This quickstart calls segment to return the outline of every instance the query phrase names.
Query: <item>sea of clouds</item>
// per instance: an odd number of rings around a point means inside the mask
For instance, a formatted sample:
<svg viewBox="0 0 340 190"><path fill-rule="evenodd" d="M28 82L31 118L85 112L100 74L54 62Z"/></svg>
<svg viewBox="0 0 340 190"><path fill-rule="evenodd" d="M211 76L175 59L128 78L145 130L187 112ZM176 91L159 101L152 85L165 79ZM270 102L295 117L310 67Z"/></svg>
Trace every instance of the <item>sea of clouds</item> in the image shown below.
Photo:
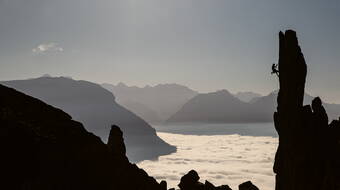
<svg viewBox="0 0 340 190"><path fill-rule="evenodd" d="M136 164L142 168L159 181L164 180L168 181L168 188L173 187L177 188L181 176L182 176L192 169L196 170L199 174L201 183L207 180L211 182L215 185L219 185L228 184L233 190L238 190L238 185L246 181L250 180L262 190L274 190L275 177L272 169L276 150L278 143L278 139L273 137L260 137L233 135L215 135L211 136L195 135L186 135L166 133L159 132L158 134L162 139L171 144L177 146L177 152L172 154L160 157L157 161L144 161Z"/></svg>

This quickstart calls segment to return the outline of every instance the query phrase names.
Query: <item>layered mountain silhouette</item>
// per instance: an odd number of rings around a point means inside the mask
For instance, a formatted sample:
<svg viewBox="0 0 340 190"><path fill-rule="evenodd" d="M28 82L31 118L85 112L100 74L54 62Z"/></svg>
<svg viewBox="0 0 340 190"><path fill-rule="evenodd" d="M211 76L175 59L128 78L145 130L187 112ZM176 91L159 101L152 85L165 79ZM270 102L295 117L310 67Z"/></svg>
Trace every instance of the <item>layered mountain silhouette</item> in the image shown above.
<svg viewBox="0 0 340 190"><path fill-rule="evenodd" d="M126 156L126 148L124 144L123 133L118 126L112 125L110 131L107 144L103 143L100 138L91 133L87 132L81 123L74 120L70 115L39 100L7 87L0 85L0 144L1 154L0 161L2 181L1 185L1 189L24 190L72 190L76 189L89 190L97 189L100 190L113 190L117 189L132 190L167 190L167 185L166 181L157 182L154 178L149 176L144 170L139 168L135 164L131 164ZM229 185L215 186L207 180L204 184L198 181L200 178L196 171L192 170L182 177L179 186L181 190L194 190L198 189L221 190L230 190ZM250 182L245 182L239 186L240 190L258 189Z"/></svg>
<svg viewBox="0 0 340 190"><path fill-rule="evenodd" d="M261 94L256 93L248 91L246 92L239 92L233 95L242 101L244 102L248 102L252 101L252 100L262 96Z"/></svg>
<svg viewBox="0 0 340 190"><path fill-rule="evenodd" d="M157 136L155 130L145 121L130 111L119 105L116 101L112 93L98 85L87 81L78 81L63 77L54 78L52 77L43 77L34 79L10 81L0 82L5 85L14 88L31 96L38 98L51 105L62 109L71 115L74 119L82 122L87 130L95 134L100 136L103 140L107 139L109 132L109 126L113 124L119 125L124 133L125 142L127 147L127 154L130 160L134 161L138 161L146 159L154 159L161 155L172 153L176 150L173 146L169 145Z"/></svg>
<svg viewBox="0 0 340 190"><path fill-rule="evenodd" d="M245 103L234 96L226 90L222 90L216 92L204 94L200 94L196 96L190 100L175 114L166 122L172 123L170 122L215 122L219 123L230 122L243 122L247 119L248 113L252 113L249 109L249 104Z"/></svg>
<svg viewBox="0 0 340 190"><path fill-rule="evenodd" d="M258 118L264 121L271 121L272 119L272 114L276 109L277 105L277 101L278 91L275 91L266 96L256 98L251 101L252 106L257 109L257 113L263 118ZM340 106L339 104L335 104L323 103L324 106L327 111L330 118L333 119L337 119L340 114ZM304 99L303 104L305 105L310 104L315 97L312 96L306 93L304 95Z"/></svg>
<svg viewBox="0 0 340 190"><path fill-rule="evenodd" d="M224 89L216 92L201 94L186 87L181 85L173 84L157 85L153 87L149 86L142 88L134 86L130 87L122 83L116 85L106 84L102 84L103 87L111 91L116 97L116 101L142 118L151 123L178 123L201 122L224 123L262 122L272 122L272 114L277 106L276 102L278 91L275 91L265 96L250 91L246 92L240 92L233 94ZM336 118L340 111L340 105L324 103L325 108L329 113L330 118ZM305 93L305 103L309 102L314 98Z"/></svg>
<svg viewBox="0 0 340 190"><path fill-rule="evenodd" d="M192 90L185 86L176 84L161 84L154 86L146 86L142 88L134 86L128 86L123 83L120 83L116 85L108 84L102 84L102 86L112 92L116 97L116 101L125 107L129 109L147 121L153 123L157 123L165 121L178 111L183 105L193 97L198 94L196 91Z"/></svg>
<svg viewBox="0 0 340 190"><path fill-rule="evenodd" d="M278 102L276 102L278 91L275 91L266 96L256 97L252 98L249 102L242 101L226 90L211 93L199 94L190 100L176 113L166 122L171 123L180 123L199 122L222 123L231 123L254 122L272 122L272 114L275 110ZM324 105L329 114L330 118L336 119L340 113L340 105L324 103ZM314 97L306 94L304 99L306 104L311 102Z"/></svg>
<svg viewBox="0 0 340 190"><path fill-rule="evenodd" d="M37 99L31 97L7 87L0 85L0 146L2 154L0 159L2 180L1 189L23 190L21 189L34 190L57 190L61 189L66 190L72 190L76 189L89 190L97 189L104 190L122 189L133 190L139 189L144 190L167 190L160 184L158 184L156 180L148 175L145 171L130 163L125 154L125 148L122 133L117 126L112 126L107 144L103 143L100 138L86 131L82 124L72 119L72 117L61 110L53 107Z"/></svg>
<svg viewBox="0 0 340 190"><path fill-rule="evenodd" d="M122 105L129 110L130 110L137 115L149 123L159 123L163 121L162 117L160 116L158 112L154 110L142 103L135 101L131 100L127 100L123 102L125 103L119 103Z"/></svg>

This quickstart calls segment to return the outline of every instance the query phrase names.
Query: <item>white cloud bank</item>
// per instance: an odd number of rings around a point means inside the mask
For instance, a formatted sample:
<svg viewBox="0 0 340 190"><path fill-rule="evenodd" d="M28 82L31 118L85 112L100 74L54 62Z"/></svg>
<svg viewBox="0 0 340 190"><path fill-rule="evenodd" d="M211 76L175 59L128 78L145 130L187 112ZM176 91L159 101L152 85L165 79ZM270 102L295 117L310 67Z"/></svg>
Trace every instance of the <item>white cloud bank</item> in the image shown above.
<svg viewBox="0 0 340 190"><path fill-rule="evenodd" d="M272 169L276 150L278 142L278 138L268 137L257 137L234 135L220 135L208 136L184 135L165 133L158 133L159 136L167 142L178 147L177 153L160 157L158 161L142 161L137 165L147 171L149 175L155 177L158 181L165 180L168 182L168 187L175 187L176 189L181 177L193 168L199 173L201 183L207 180L211 182L215 185L220 185L227 184L233 189L238 189L238 185L246 181L250 180L262 190L273 190L275 182L274 174Z"/></svg>
<svg viewBox="0 0 340 190"><path fill-rule="evenodd" d="M51 53L55 53L62 52L65 50L60 46L58 45L60 44L53 42L49 42L51 43L45 43L41 44L36 47L32 49L32 52L37 54L48 53L48 52Z"/></svg>

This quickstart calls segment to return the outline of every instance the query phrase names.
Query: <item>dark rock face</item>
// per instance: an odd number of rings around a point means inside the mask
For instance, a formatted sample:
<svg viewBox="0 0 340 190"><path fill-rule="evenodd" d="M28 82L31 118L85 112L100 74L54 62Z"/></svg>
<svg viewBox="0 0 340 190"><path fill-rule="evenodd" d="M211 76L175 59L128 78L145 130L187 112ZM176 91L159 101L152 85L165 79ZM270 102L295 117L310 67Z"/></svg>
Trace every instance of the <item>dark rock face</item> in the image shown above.
<svg viewBox="0 0 340 190"><path fill-rule="evenodd" d="M194 170L192 170L187 173L187 174L182 177L178 186L179 186L181 190L188 190L203 189L203 184L199 182L200 177L199 177L197 172Z"/></svg>
<svg viewBox="0 0 340 190"><path fill-rule="evenodd" d="M253 185L251 181L248 181L239 185L239 190L260 190L254 185Z"/></svg>
<svg viewBox="0 0 340 190"><path fill-rule="evenodd" d="M340 189L340 175L339 171L340 167L340 128L339 121L334 121L328 126L328 117L322 103L321 99L317 97L312 102L312 106L303 106L303 101L305 84L305 80L307 72L307 67L296 36L294 31L289 30L284 33L280 32L279 74L280 88L279 94L277 99L278 105L277 110L274 114L275 127L279 135L279 146L275 157L274 170L276 174L276 190L299 190L303 189L314 190L336 190Z"/></svg>
<svg viewBox="0 0 340 190"><path fill-rule="evenodd" d="M104 144L100 138L86 131L80 122L75 121L67 114L60 110L48 105L37 99L28 96L9 88L0 85L0 146L1 154L0 159L1 189L24 190L72 190L76 189L89 190L97 189L102 190L122 189L131 190L139 189L142 190L164 190L160 184L158 184L154 178L148 176L146 172L128 161L125 154L125 147L123 142L122 133L118 127L113 126L111 130L108 145Z"/></svg>
<svg viewBox="0 0 340 190"><path fill-rule="evenodd" d="M224 185L217 187L216 187L211 183L208 181L204 182L206 183L204 184L200 182L199 181L200 178L198 174L195 170L191 170L185 175L181 178L179 186L181 190L231 190L228 185Z"/></svg>
<svg viewBox="0 0 340 190"><path fill-rule="evenodd" d="M161 181L160 184L162 190L167 190L167 182L165 181Z"/></svg>
<svg viewBox="0 0 340 190"><path fill-rule="evenodd" d="M122 160L126 162L128 159L126 156L126 150L123 137L123 133L118 126L114 125L110 127L111 128L109 136L107 145L111 151L114 157L115 155L116 159Z"/></svg>

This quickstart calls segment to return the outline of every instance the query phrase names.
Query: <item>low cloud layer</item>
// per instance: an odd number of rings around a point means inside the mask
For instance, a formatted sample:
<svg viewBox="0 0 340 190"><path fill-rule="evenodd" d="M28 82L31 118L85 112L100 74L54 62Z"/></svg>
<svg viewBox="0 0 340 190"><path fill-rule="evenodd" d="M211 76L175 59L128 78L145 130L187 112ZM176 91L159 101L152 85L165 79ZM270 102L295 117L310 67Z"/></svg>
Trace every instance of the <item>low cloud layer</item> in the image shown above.
<svg viewBox="0 0 340 190"><path fill-rule="evenodd" d="M58 45L60 44L53 42L49 42L51 43L45 43L41 44L36 47L32 49L32 52L37 54L50 53L55 53L62 52L65 50L60 46Z"/></svg>
<svg viewBox="0 0 340 190"><path fill-rule="evenodd" d="M160 157L158 161L143 161L137 165L147 171L150 175L155 177L158 181L165 180L168 182L168 187L177 187L181 177L193 168L199 173L201 182L207 180L216 185L228 184L233 189L238 189L238 185L243 182L250 180L262 190L270 190L274 189L274 184L275 180L272 168L275 154L278 142L278 138L268 137L257 137L234 135L220 135L208 136L184 135L165 133L158 133L159 136L167 142L178 147L178 151L173 154Z"/></svg>

